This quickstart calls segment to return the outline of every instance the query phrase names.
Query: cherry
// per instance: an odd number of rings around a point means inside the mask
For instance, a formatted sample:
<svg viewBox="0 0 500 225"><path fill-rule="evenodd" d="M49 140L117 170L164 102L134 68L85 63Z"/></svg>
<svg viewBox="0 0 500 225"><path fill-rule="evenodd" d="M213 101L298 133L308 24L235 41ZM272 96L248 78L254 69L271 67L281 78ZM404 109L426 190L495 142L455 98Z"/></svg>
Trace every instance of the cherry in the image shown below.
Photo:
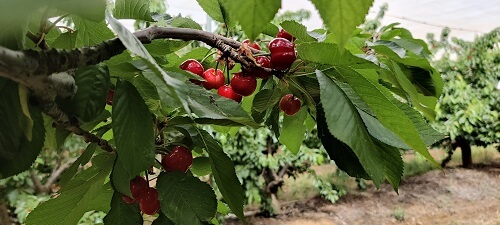
<svg viewBox="0 0 500 225"><path fill-rule="evenodd" d="M281 29L278 33L276 37L279 38L284 38L292 42L297 38L294 37L289 33L283 29Z"/></svg>
<svg viewBox="0 0 500 225"><path fill-rule="evenodd" d="M213 89L217 89L225 84L225 79L224 75L222 71L218 69L216 71L214 68L210 68L205 71L204 72L202 77L207 81L203 82L203 86L208 90Z"/></svg>
<svg viewBox="0 0 500 225"><path fill-rule="evenodd" d="M227 85L221 86L218 90L218 94L221 96L226 98L231 99L239 103L242 100L242 96L236 93L231 86L226 84Z"/></svg>
<svg viewBox="0 0 500 225"><path fill-rule="evenodd" d="M247 73L259 78L266 79L267 79L272 75L270 72L266 72L264 69L256 67L257 68L253 68L249 71ZM256 63L260 64L263 67L267 68L271 68L271 63L269 58L264 56L256 56L255 59Z"/></svg>
<svg viewBox="0 0 500 225"><path fill-rule="evenodd" d="M148 188L148 183L144 178L140 176L137 176L131 180L130 181L130 188L132 195L132 196L134 199L138 199L140 198L142 193Z"/></svg>
<svg viewBox="0 0 500 225"><path fill-rule="evenodd" d="M158 197L158 192L155 188L149 187L142 193L140 200L139 198L139 206L141 210L144 214L150 215L154 215L155 214L159 211L160 207L160 203Z"/></svg>
<svg viewBox="0 0 500 225"><path fill-rule="evenodd" d="M113 101L114 94L114 90L113 89L109 89L107 95L106 100L106 104L111 105L112 105Z"/></svg>
<svg viewBox="0 0 500 225"><path fill-rule="evenodd" d="M252 42L254 43L250 42L250 40L248 39L246 39L241 43L246 44L250 47L255 48L253 49L259 50L261 49L258 43L256 42Z"/></svg>
<svg viewBox="0 0 500 225"><path fill-rule="evenodd" d="M243 96L248 96L252 94L255 91L257 84L256 78L252 76L248 75L244 76L242 72L238 72L240 73L235 73L230 83L233 91Z"/></svg>
<svg viewBox="0 0 500 225"><path fill-rule="evenodd" d="M287 115L292 116L297 113L300 109L301 105L301 101L295 96L292 94L287 94L281 98L279 105L280 109Z"/></svg>
<svg viewBox="0 0 500 225"><path fill-rule="evenodd" d="M126 195L122 195L122 198L125 203L129 204L133 204L137 201L135 199L130 197Z"/></svg>
<svg viewBox="0 0 500 225"><path fill-rule="evenodd" d="M296 58L294 44L288 40L283 38L274 38L269 44L269 49L271 54L271 58L270 59L272 68L280 70L284 70L290 67L295 60Z"/></svg>
<svg viewBox="0 0 500 225"><path fill-rule="evenodd" d="M193 159L191 151L187 148L183 146L175 146L172 151L168 154L164 156L161 162L162 165L166 171L179 171L186 172L189 168L191 165L193 161Z"/></svg>
<svg viewBox="0 0 500 225"><path fill-rule="evenodd" d="M185 70L193 73L203 77L204 69L201 63L194 59L189 59L185 61L179 66L182 70ZM191 82L195 84L200 85L202 84L202 81L197 80L193 79L190 79Z"/></svg>

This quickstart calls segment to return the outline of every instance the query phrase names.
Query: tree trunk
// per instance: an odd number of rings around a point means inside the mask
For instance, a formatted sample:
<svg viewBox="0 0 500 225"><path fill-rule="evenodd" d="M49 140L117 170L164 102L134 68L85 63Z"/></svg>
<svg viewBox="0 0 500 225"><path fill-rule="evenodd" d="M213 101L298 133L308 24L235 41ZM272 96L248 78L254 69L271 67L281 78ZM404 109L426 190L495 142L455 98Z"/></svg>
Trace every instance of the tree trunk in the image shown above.
<svg viewBox="0 0 500 225"><path fill-rule="evenodd" d="M0 224L3 225L11 225L12 223L10 219L8 208L5 202L2 201L0 204Z"/></svg>
<svg viewBox="0 0 500 225"><path fill-rule="evenodd" d="M473 162L472 161L472 156L470 143L465 138L461 137L457 137L456 140L457 145L461 148L462 156L462 165L464 168L468 168L472 167Z"/></svg>

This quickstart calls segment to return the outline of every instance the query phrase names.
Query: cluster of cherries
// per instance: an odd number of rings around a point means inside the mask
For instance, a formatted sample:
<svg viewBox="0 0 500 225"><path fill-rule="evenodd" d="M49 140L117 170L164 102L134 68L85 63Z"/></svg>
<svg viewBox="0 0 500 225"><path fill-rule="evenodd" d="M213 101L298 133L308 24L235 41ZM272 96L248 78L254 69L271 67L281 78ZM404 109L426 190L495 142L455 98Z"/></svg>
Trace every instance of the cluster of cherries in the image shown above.
<svg viewBox="0 0 500 225"><path fill-rule="evenodd" d="M154 187L150 187L148 181L144 178L140 176L137 176L130 181L130 188L132 197L125 195L122 196L123 201L129 204L139 203L140 210L145 214L152 215L156 214L160 208L160 203L158 197L158 191ZM177 171L186 172L192 164L193 160L192 154L190 150L183 146L175 146L169 154L165 155L162 159L161 163L165 171L170 172Z"/></svg>
<svg viewBox="0 0 500 225"><path fill-rule="evenodd" d="M253 94L257 86L257 78L263 79L267 79L273 74L259 67L270 68L276 70L283 71L289 69L296 59L295 46L293 42L296 39L282 28L275 38L270 41L268 46L270 53L270 57L264 56L255 56L255 62L261 66L239 72L234 74L229 84L225 84L225 78L222 70L211 68L205 70L200 62L194 59L189 59L183 62L179 68L201 76L206 81L202 81L191 79L190 81L198 85L202 85L207 90L217 89L217 93L221 96L233 100L237 102L241 102L243 96L249 96ZM291 94L287 94L281 98L279 106L282 111L288 115L293 115L300 110L301 102L297 97ZM257 50L261 50L258 43L252 43L247 39L242 42L242 44Z"/></svg>

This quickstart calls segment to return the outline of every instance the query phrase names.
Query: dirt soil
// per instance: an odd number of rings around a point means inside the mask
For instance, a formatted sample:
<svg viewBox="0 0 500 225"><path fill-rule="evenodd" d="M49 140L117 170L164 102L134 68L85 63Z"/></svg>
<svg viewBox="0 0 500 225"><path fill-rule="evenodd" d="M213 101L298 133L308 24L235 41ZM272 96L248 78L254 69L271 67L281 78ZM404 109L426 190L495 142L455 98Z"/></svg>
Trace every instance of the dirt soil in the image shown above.
<svg viewBox="0 0 500 225"><path fill-rule="evenodd" d="M359 224L366 225L390 224L447 225L500 225L500 160L488 165L477 166L472 169L452 168L441 171L431 171L425 174L408 178L400 184L399 195L395 193L390 185L384 185L378 190L372 187L362 192L352 192L345 196L336 204L332 204L325 200L316 198L283 206L282 213L273 218L253 217L247 217L248 224L261 225L355 225ZM241 222L231 219L224 224L241 224Z"/></svg>

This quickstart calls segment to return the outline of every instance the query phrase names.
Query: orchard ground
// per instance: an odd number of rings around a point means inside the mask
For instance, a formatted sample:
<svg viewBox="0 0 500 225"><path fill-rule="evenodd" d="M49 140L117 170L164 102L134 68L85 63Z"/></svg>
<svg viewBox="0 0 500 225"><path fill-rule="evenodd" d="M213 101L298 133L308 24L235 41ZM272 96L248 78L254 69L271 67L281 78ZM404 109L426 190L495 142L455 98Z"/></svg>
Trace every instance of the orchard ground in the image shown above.
<svg viewBox="0 0 500 225"><path fill-rule="evenodd" d="M348 190L348 194L342 197L340 201L334 204L317 197L318 193L311 185L312 181L305 175L294 179L286 179L284 189L279 196L282 202L282 211L280 215L270 218L265 218L257 216L247 217L249 224L261 225L323 225L368 224L372 225L385 224L423 224L464 225L468 224L481 225L500 225L500 153L493 148L475 148L472 153L476 164L472 169L464 169L459 167L460 159L460 150L456 151L454 156L448 167L442 171L438 170L427 171L431 168L427 162L412 154L405 154L406 176L399 187L399 195L395 193L390 185L384 184L378 191L371 183L367 183L367 191L360 191L356 189L356 184L353 178L332 175L336 169L331 165L314 168L318 173L335 184ZM437 160L445 157L443 151L439 150L430 151ZM227 220L225 224L242 224L236 220Z"/></svg>

